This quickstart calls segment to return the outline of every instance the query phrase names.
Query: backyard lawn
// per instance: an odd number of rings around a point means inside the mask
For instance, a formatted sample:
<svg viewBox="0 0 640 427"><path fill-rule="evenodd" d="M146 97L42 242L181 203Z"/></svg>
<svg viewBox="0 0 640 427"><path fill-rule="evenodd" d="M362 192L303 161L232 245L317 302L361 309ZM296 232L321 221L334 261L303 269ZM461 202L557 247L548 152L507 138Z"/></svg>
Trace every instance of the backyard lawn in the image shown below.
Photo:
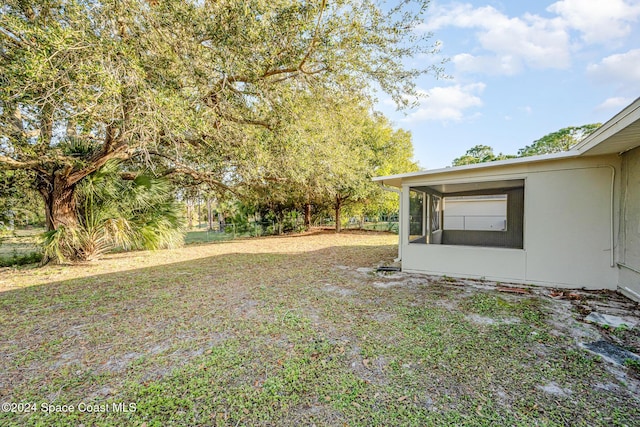
<svg viewBox="0 0 640 427"><path fill-rule="evenodd" d="M612 329L584 323L585 307L612 299L620 306L634 307L613 293L559 293L533 287L514 294L500 284L396 273L376 273L376 266L391 263L397 254L396 235L369 232L345 233L320 232L297 236L271 237L187 246L178 250L111 254L101 261L84 265L0 270L0 403L0 425L138 426L287 425L345 426L438 425L640 425L639 364L613 365L578 344L617 336L628 348L640 344L637 327Z"/></svg>

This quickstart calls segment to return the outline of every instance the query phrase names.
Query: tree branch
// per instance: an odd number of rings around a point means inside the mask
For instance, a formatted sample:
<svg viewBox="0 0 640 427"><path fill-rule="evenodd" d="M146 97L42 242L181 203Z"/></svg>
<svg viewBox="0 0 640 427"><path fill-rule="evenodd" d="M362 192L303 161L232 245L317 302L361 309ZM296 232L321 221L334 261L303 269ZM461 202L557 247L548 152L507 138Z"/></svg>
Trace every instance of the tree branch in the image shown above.
<svg viewBox="0 0 640 427"><path fill-rule="evenodd" d="M146 151L149 155L161 157L171 162L174 166L165 171L161 176L168 177L176 175L187 175L198 181L212 185L213 185L223 190L231 192L233 194L237 195L236 191L225 184L206 173L197 171L190 167L182 164L176 159L163 153L155 151Z"/></svg>
<svg viewBox="0 0 640 427"><path fill-rule="evenodd" d="M17 46L21 48L26 48L31 45L27 43L21 38L5 28L1 27L0 28L0 35L1 37L2 35L5 40L15 44Z"/></svg>
<svg viewBox="0 0 640 427"><path fill-rule="evenodd" d="M226 114L222 114L222 117L228 120L238 124L244 124L260 126L265 128L268 130L273 131L273 127L268 121L264 120L241 118L234 117L230 115Z"/></svg>
<svg viewBox="0 0 640 427"><path fill-rule="evenodd" d="M317 40L322 17L326 6L326 0L322 0L320 7L320 11L312 39L308 49L305 55L302 60L298 66L298 69L304 73L303 67L306 62L309 58L314 50Z"/></svg>
<svg viewBox="0 0 640 427"><path fill-rule="evenodd" d="M220 181L210 176L206 173L199 172L192 169L184 166L176 167L167 170L160 176L169 177L175 175L185 175L189 176L198 181L202 183L206 183L217 187L223 190L228 191L235 195L237 195L236 191L224 184Z"/></svg>
<svg viewBox="0 0 640 427"><path fill-rule="evenodd" d="M78 160L68 156L57 155L53 155L36 159L24 160L17 160L4 155L0 155L0 168L4 168L10 170L28 170L37 171L45 174L49 174L48 167L50 165L70 165Z"/></svg>
<svg viewBox="0 0 640 427"><path fill-rule="evenodd" d="M46 101L41 110L40 125L40 142L38 145L37 151L41 154L44 154L49 146L50 146L53 134L53 120L54 108L50 101Z"/></svg>
<svg viewBox="0 0 640 427"><path fill-rule="evenodd" d="M122 144L106 153L102 152L102 151L93 156L89 161L87 166L68 175L68 183L71 185L76 183L88 175L96 171L110 160L117 159L126 159L130 157L131 153L128 152L128 147L126 144Z"/></svg>
<svg viewBox="0 0 640 427"><path fill-rule="evenodd" d="M20 169L29 170L41 170L40 167L42 164L40 160L20 161L14 159L4 155L0 155L0 166L10 170L16 170Z"/></svg>
<svg viewBox="0 0 640 427"><path fill-rule="evenodd" d="M114 132L114 128L113 124L109 124L106 129L106 133L105 138L102 149L102 152L106 154L107 153L111 150L115 141Z"/></svg>

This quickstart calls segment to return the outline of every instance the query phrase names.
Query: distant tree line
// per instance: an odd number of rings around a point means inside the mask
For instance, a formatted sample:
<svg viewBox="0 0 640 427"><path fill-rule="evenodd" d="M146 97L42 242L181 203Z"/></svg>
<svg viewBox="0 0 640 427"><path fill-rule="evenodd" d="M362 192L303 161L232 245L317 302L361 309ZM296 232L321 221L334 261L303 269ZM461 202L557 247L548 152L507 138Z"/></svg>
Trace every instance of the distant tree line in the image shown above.
<svg viewBox="0 0 640 427"><path fill-rule="evenodd" d="M495 154L492 147L484 145L477 145L471 148L463 155L453 160L452 165L457 166L501 160L512 158L554 153L566 151L599 128L602 124L597 123L578 126L574 126L563 128L555 132L550 133L533 142L532 144L520 149L516 155L502 154L504 153Z"/></svg>

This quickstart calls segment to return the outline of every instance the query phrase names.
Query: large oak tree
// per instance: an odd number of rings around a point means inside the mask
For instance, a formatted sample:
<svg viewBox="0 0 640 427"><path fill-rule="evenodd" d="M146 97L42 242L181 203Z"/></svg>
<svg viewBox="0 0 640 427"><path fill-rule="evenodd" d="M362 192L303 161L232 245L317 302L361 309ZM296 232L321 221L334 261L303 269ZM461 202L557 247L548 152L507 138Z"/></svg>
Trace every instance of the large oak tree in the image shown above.
<svg viewBox="0 0 640 427"><path fill-rule="evenodd" d="M233 180L234 172L254 143L245 130L252 125L273 130L296 102L297 94L317 86L344 93L367 93L376 88L388 93L401 104L414 90L414 78L424 72L439 73L437 65L413 70L404 66L406 58L434 51L428 36L414 31L428 2L399 0L396 4L366 0L315 1L291 0L190 0L7 0L0 10L0 168L28 171L33 186L44 200L48 230L77 227L76 186L112 159L126 159L124 179L133 179L142 165L160 175L186 174L192 178L223 186Z"/></svg>

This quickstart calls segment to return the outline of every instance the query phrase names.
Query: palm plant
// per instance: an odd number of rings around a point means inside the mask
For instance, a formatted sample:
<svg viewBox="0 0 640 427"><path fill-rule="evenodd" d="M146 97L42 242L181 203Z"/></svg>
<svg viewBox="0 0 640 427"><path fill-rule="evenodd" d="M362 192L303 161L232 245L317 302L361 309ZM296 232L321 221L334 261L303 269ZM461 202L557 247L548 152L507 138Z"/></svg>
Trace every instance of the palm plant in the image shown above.
<svg viewBox="0 0 640 427"><path fill-rule="evenodd" d="M183 243L182 223L179 209L171 190L171 184L165 179L155 178L148 174L140 174L131 180L121 180L122 164L117 161L110 161L97 171L88 176L79 183L75 193L78 212L78 226L73 228L61 226L54 230L46 232L44 236L44 262L54 261L63 262L85 261L100 258L105 252L118 248L126 250L167 248L179 246Z"/></svg>

